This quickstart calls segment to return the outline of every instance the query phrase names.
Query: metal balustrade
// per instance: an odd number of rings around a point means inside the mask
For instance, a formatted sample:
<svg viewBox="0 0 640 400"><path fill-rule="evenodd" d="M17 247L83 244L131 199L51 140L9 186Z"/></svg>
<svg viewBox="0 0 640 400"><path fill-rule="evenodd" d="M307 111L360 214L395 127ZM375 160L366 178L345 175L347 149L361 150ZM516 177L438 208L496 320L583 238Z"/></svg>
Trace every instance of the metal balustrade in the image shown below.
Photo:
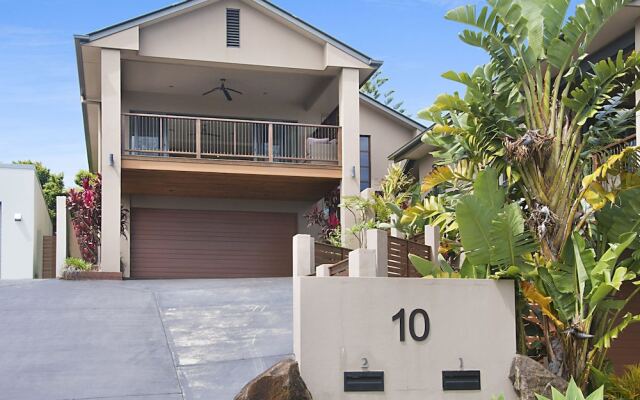
<svg viewBox="0 0 640 400"><path fill-rule="evenodd" d="M123 115L122 131L123 155L170 157L256 161L280 163L295 163L340 165L341 128L336 126L286 123L280 122L239 120L131 113L127 113Z"/></svg>

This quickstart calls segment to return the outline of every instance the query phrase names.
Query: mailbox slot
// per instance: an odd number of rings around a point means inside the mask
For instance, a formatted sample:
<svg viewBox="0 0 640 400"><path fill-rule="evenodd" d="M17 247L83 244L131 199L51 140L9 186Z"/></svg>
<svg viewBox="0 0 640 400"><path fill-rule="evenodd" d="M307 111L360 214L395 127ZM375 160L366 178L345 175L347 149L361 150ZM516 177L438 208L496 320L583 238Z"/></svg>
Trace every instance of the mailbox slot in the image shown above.
<svg viewBox="0 0 640 400"><path fill-rule="evenodd" d="M384 392L384 371L361 371L359 372L344 372L344 392Z"/></svg>
<svg viewBox="0 0 640 400"><path fill-rule="evenodd" d="M442 371L442 382L444 391L471 390L481 390L481 375L479 370L470 370L468 371Z"/></svg>

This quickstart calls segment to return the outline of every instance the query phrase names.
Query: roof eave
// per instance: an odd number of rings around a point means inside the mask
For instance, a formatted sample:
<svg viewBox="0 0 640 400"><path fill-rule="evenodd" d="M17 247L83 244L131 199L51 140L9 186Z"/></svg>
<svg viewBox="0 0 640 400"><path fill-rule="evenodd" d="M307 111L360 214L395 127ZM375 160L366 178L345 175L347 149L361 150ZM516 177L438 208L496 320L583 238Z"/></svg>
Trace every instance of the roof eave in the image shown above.
<svg viewBox="0 0 640 400"><path fill-rule="evenodd" d="M87 35L75 35L74 38L76 54L76 58L78 71L78 76L80 92L84 131L88 167L90 171L92 169L93 161L90 143L90 139L87 107L86 102L86 92L84 72L83 63L82 44L87 43L89 39Z"/></svg>
<svg viewBox="0 0 640 400"><path fill-rule="evenodd" d="M252 0L265 8L287 20L307 32L318 37L323 40L342 50L377 70L382 64L380 60L375 60L363 53L330 35L285 10L266 0ZM89 42L94 41L113 34L130 28L137 25L143 24L207 2L211 0L185 0L160 9L98 30L85 35Z"/></svg>

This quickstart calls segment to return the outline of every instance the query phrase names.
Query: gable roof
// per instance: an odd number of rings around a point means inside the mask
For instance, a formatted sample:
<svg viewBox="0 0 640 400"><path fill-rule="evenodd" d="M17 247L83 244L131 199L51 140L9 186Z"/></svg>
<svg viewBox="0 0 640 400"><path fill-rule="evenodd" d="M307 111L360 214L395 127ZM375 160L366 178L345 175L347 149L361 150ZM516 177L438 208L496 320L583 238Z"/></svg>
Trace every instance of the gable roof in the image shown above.
<svg viewBox="0 0 640 400"><path fill-rule="evenodd" d="M423 134L432 129L433 125L432 124L429 128L425 128L422 132L413 138L388 156L388 159L396 162L408 159L407 155L408 156L416 150L422 147L424 147L423 151L427 151L431 149L431 147L422 141Z"/></svg>
<svg viewBox="0 0 640 400"><path fill-rule="evenodd" d="M428 128L411 118L384 104L364 93L360 92L360 99L366 103L396 119L416 129L416 130L423 131Z"/></svg>
<svg viewBox="0 0 640 400"><path fill-rule="evenodd" d="M250 0L255 4L282 18L315 37L332 45L366 64L371 66L377 69L382 65L382 61L374 59L315 27L296 16L266 0ZM75 35L76 39L85 43L100 39L136 26L154 21L205 3L211 2L213 0L185 0L160 9L98 30L85 35Z"/></svg>

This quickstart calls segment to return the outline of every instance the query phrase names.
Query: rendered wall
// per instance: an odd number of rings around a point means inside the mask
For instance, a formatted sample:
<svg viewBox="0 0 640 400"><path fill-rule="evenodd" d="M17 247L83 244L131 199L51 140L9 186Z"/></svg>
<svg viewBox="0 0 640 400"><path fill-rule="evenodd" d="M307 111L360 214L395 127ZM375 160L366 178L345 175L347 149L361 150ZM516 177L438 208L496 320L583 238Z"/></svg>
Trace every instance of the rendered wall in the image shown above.
<svg viewBox="0 0 640 400"><path fill-rule="evenodd" d="M384 113L361 101L360 104L360 135L371 135L371 180L372 188L378 188L381 180L385 177L391 161L388 160L388 156L394 151L406 143L418 133L416 129L410 128Z"/></svg>
<svg viewBox="0 0 640 400"><path fill-rule="evenodd" d="M51 223L42 197L42 193L33 167L17 165L1 165L0 171L0 279L31 279L38 275L42 267L42 235L52 235ZM22 221L15 221L15 214L21 214Z"/></svg>
<svg viewBox="0 0 640 400"><path fill-rule="evenodd" d="M504 394L507 400L516 398L508 377L511 361L516 352L514 287L511 281L384 278L294 277L294 353L300 364L301 373L314 398L318 400L353 399L401 399L405 400L474 399L488 400L493 395ZM343 389L343 371L362 371L362 358L367 358L369 371L384 371L385 392L345 393ZM405 308L407 320L412 310L420 308L427 311L430 321L430 332L426 340L420 342L412 340L407 326L405 343L399 341L399 322L391 319L401 308ZM442 391L442 370L460 370L461 360L465 370L480 370L482 391ZM417 334L423 333L418 323Z"/></svg>
<svg viewBox="0 0 640 400"><path fill-rule="evenodd" d="M325 69L325 54L324 45L300 33L296 33L292 28L281 23L241 1L221 1L140 29L140 55L148 56L254 65L262 65L291 68ZM240 48L227 48L226 43L226 11L227 7L240 9Z"/></svg>

